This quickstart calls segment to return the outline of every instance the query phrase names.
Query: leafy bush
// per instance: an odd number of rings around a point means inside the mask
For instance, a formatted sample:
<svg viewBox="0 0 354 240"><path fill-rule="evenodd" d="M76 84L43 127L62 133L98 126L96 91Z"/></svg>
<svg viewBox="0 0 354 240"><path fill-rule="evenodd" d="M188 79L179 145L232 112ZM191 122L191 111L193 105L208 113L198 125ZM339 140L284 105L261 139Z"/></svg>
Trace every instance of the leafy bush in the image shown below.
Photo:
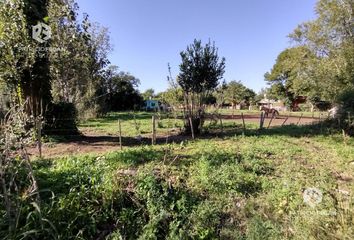
<svg viewBox="0 0 354 240"><path fill-rule="evenodd" d="M338 97L338 102L343 105L343 109L345 112L349 112L354 113L354 90L352 89L345 91L343 94Z"/></svg>
<svg viewBox="0 0 354 240"><path fill-rule="evenodd" d="M349 136L354 136L354 89L350 89L346 91L340 96L339 95L338 101L341 105L342 106L341 113L342 122L343 122L345 126L343 127L345 130L346 134L351 135Z"/></svg>
<svg viewBox="0 0 354 240"><path fill-rule="evenodd" d="M77 111L74 104L65 102L60 102L58 103L54 103L50 105L45 115L44 133L50 135L75 135L79 134L77 126Z"/></svg>

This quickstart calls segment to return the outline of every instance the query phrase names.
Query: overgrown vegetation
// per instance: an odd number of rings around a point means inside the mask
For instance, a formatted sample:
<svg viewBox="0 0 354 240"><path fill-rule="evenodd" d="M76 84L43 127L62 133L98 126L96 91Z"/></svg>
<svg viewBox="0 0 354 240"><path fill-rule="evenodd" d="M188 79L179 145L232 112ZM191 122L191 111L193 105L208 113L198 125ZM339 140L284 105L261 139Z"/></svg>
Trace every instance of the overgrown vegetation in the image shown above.
<svg viewBox="0 0 354 240"><path fill-rule="evenodd" d="M158 146L145 146L131 147L119 152L113 152L102 155L69 156L52 159L38 159L33 162L34 173L40 190L40 214L47 222L43 225L25 225L25 229L30 226L33 231L28 232L27 238L52 239L54 235L59 239L255 239L302 239L306 238L335 239L351 239L354 235L352 227L354 219L352 192L354 188L352 172L354 154L352 150L354 143L352 139L343 139L341 133L335 131L327 132L327 125L302 127L292 126L271 129L260 132L251 128L242 136L241 131L231 134L227 134L228 124L226 123L223 138L204 139L188 142L166 144ZM303 191L310 187L316 187L323 192L323 201L313 208L306 204L303 199ZM146 119L138 113L135 121L139 122L142 130L150 126L149 115ZM21 216L25 217L31 212L31 208L21 209ZM7 231L4 225L1 233L4 237ZM20 222L19 229L23 226L24 222ZM101 131L111 131L108 127ZM132 137L136 133L131 129ZM26 173L19 175L25 177Z"/></svg>
<svg viewBox="0 0 354 240"><path fill-rule="evenodd" d="M108 55L112 50L108 29L91 21L86 13L79 17L79 7L74 0L11 0L0 2L0 40L1 44L0 53L1 58L0 65L0 93L3 99L0 108L5 110L14 105L28 103L26 111L28 115L49 117L47 126L53 126L53 133L57 128L51 118L54 114L52 109L60 110L60 106L73 105L76 109L77 115L68 116L66 112L55 112L59 116L64 115L72 119L68 135L75 127L76 117L83 119L90 118L105 114L109 111L139 108L141 104L141 97L137 89L140 81L130 74L123 72L118 72L116 66L109 65ZM34 39L32 30L38 24L46 27L40 36L47 39ZM67 123L61 123L58 125L70 125ZM43 35L45 31L49 36Z"/></svg>
<svg viewBox="0 0 354 240"><path fill-rule="evenodd" d="M244 116L234 120L234 109L237 104L247 106L263 96L258 96L239 81L221 82L225 69L225 59L219 57L215 44L209 42L205 45L197 40L181 53L182 62L178 76L173 78L169 67L170 90L157 94L151 88L141 95L138 90L140 80L110 64L108 54L112 50L107 29L91 22L85 13L81 20L76 0L0 0L0 128L0 239L223 239L354 239L354 160L354 140L349 136L354 135L354 83L353 0L319 0L316 9L318 15L315 20L301 25L289 36L296 44L280 54L272 70L265 76L276 99L284 99L290 105L300 98L307 99L312 110L336 103L342 105L338 115L325 121L319 112L319 123L314 123L314 112L298 113L295 125L283 126L290 116L285 117L280 128L271 126L275 116L267 120L270 125L259 128L257 115L249 116L250 122L245 122ZM100 138L110 139L112 152L96 153L82 155L65 153L65 148L60 148L60 157L37 158L27 152L28 148L41 148L42 140L48 140L51 147L79 139L86 146ZM171 113L152 113L138 112L143 100L158 98ZM45 38L32 36L43 26ZM229 110L218 108L226 103L232 106L232 117ZM298 126L305 115L311 125ZM213 111L207 117L207 104L215 104ZM57 139L46 136L42 139L41 126L46 135L58 135ZM178 134L184 130L192 132L193 140L187 135ZM94 134L87 136L79 135L81 130ZM155 141L156 126L159 133L159 141ZM146 146L152 136L153 146ZM193 134L200 134L196 140ZM309 106L301 106L305 111Z"/></svg>

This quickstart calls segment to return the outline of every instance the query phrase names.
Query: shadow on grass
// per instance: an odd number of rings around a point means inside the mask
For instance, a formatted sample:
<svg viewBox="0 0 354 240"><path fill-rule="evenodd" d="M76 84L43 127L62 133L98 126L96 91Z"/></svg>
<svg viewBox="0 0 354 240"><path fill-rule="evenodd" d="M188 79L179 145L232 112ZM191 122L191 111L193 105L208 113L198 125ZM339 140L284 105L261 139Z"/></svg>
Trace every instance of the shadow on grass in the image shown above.
<svg viewBox="0 0 354 240"><path fill-rule="evenodd" d="M135 116L136 121L137 120L147 120L151 119L154 113L146 112L122 112L116 113L111 113L103 117L95 119L85 121L80 124L81 127L89 127L93 126L98 127L103 126L107 124L117 122L118 120L125 121L133 121Z"/></svg>
<svg viewBox="0 0 354 240"><path fill-rule="evenodd" d="M341 132L340 128L330 121L324 121L324 122L308 125L294 125L294 124L282 126L277 126L269 128L270 129L265 128L261 130L256 128L248 129L244 131L241 124L231 125L227 125L222 128L218 126L205 127L202 134L196 136L196 139L208 140L214 138L225 138L243 135L244 136L286 136L299 138L300 137L325 136L332 136ZM119 148L120 140L118 136L108 136L104 135L100 136L90 136L79 135L75 136L69 136L63 137L61 136L57 138L53 135L54 142L59 143L74 144L84 146L91 146L100 147L111 146ZM178 144L184 141L192 140L192 136L182 133L177 133L169 135L158 136L156 140L156 145L162 145L168 143L174 143ZM130 147L151 145L152 141L150 136L140 137L142 138L130 137L126 137L122 136L122 143L123 147ZM143 115L150 115L144 113Z"/></svg>

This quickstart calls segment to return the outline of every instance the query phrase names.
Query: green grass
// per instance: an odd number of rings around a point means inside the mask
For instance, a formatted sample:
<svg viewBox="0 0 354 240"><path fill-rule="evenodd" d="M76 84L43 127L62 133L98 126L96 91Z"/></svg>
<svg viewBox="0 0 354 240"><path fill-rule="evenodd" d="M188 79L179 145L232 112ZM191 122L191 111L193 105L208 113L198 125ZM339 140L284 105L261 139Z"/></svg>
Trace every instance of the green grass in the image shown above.
<svg viewBox="0 0 354 240"><path fill-rule="evenodd" d="M142 112L113 112L102 118L88 120L80 123L79 128L82 132L104 135L118 135L119 133L118 120L121 120L122 137L135 137L139 135L149 137L152 131L152 116L155 115L157 120L156 121L157 133L161 135L165 135L170 133L172 129L177 130L182 129L184 124L179 113L177 118L175 118L172 113L168 114L164 113ZM222 114L231 115L252 114L250 115L260 114L259 111L238 110L222 109L217 112ZM307 112L281 112L281 115L288 116L300 116L311 117L313 113ZM233 124L242 124L242 119L236 120L223 120L223 125L226 127L236 126ZM208 119L205 124L206 128L220 128L220 122L213 126ZM257 129L257 124L253 122L246 122L248 129ZM327 113L323 113L315 112L314 117L318 118L321 113L324 120Z"/></svg>
<svg viewBox="0 0 354 240"><path fill-rule="evenodd" d="M180 128L183 126L183 122L179 119L173 118L172 114L161 114L149 112L124 112L120 113L109 113L106 117L97 119L92 119L84 122L79 125L80 130L87 131L92 131L96 133L111 135L116 135L119 133L118 120L121 120L122 135L128 137L135 137L139 135L145 136L143 135L151 134L152 124L152 116L156 114L157 120L157 127L161 133L167 133L170 129L175 128Z"/></svg>
<svg viewBox="0 0 354 240"><path fill-rule="evenodd" d="M247 131L242 135L240 130L233 132L226 132L234 123L225 122L225 135L213 138L203 137L193 141L153 146L138 146L107 154L40 160L34 161L34 169L41 189L48 189L42 193L41 214L50 221L42 224L42 229L33 234L34 238L47 239L50 232L62 239L166 239L354 239L354 205L353 198L354 184L353 179L354 139L344 139L339 133L310 126L305 127L289 126L257 132L256 125L250 124ZM131 123L126 114L114 112L105 119L93 120L83 124L82 127L92 127L96 124L97 128L103 132L115 131L117 118ZM323 192L323 201L313 208L304 203L302 194L305 189L314 186ZM140 113L135 116L142 122L141 129L148 131L151 119L151 113ZM126 134L137 134L132 130L126 129Z"/></svg>

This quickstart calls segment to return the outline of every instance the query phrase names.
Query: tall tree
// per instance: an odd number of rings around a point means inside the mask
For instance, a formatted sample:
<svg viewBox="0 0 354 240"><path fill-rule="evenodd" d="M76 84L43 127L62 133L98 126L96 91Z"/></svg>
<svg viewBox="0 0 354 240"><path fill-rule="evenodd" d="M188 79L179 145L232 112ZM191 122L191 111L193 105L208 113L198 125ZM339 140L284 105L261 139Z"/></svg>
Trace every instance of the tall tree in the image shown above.
<svg viewBox="0 0 354 240"><path fill-rule="evenodd" d="M203 122L204 114L204 110L203 106L205 98L218 86L219 82L222 78L225 71L225 58L220 59L218 55L218 50L215 45L209 42L204 47L201 41L194 39L194 43L187 47L186 51L182 51L180 54L183 62L180 65L180 73L177 80L184 93L185 111L186 123L185 121L186 130L192 130L188 119L191 118L193 123L194 132L199 133Z"/></svg>
<svg viewBox="0 0 354 240"><path fill-rule="evenodd" d="M274 98L285 100L290 105L296 97L301 96L315 97L320 97L318 91L319 87L317 82L312 79L314 70L313 65L317 64L318 59L313 52L304 46L289 48L280 53L271 71L265 74L265 80L271 85L269 92Z"/></svg>
<svg viewBox="0 0 354 240"><path fill-rule="evenodd" d="M312 21L303 23L296 28L290 37L297 45L306 47L319 59L307 68L311 70L311 81L315 82L317 87L316 91L324 98L328 100L334 101L345 91L349 88L353 90L354 82L354 73L353 69L354 63L354 4L353 0L318 0L316 7L317 18Z"/></svg>
<svg viewBox="0 0 354 240"><path fill-rule="evenodd" d="M0 7L0 40L4 46L0 48L0 80L10 88L12 99L21 102L28 100L30 104L29 111L37 115L45 109L52 100L55 104L61 102L73 104L78 109L80 114L93 110L98 103L94 97L102 75L102 71L109 62L107 56L111 49L109 39L108 30L96 24L92 24L89 20L88 15L84 15L83 22L78 22L78 6L74 0L12 0L3 2ZM49 25L51 32L50 38L43 42L39 42L32 38L32 27L39 23Z"/></svg>
<svg viewBox="0 0 354 240"><path fill-rule="evenodd" d="M140 80L128 73L122 71L118 72L118 66L110 65L104 72L104 73L97 91L97 98L100 103L100 113L104 114L110 111L133 110L138 109L142 104L142 97L137 89L140 83Z"/></svg>
<svg viewBox="0 0 354 240"><path fill-rule="evenodd" d="M15 93L14 97L20 102L28 101L28 106L27 111L35 116L43 112L45 106L51 102L51 82L49 68L50 70L48 55L40 53L37 49L47 49L50 45L50 41L45 41L41 42L37 41L32 38L32 28L39 23L45 22L48 12L48 4L47 0L14 0L3 2L0 7L0 21L2 24L0 36L4 46L1 49L1 61L0 65L1 73L1 80L6 82Z"/></svg>
<svg viewBox="0 0 354 240"><path fill-rule="evenodd" d="M238 103L239 104L244 101L244 102L248 103L254 99L255 95L254 91L248 88L241 83L241 81L230 81L226 86L226 88L224 92L225 100L232 105L234 109Z"/></svg>
<svg viewBox="0 0 354 240"><path fill-rule="evenodd" d="M91 23L87 14L85 14L82 22L78 22L78 5L70 0L59 1L59 3L53 2L50 8L51 18L58 20L52 22L53 40L53 46L60 51L54 51L51 55L53 82L53 96L55 102L66 102L74 104L81 114L89 112L88 114L94 115L98 103L95 98L96 92L103 74L103 69L109 64L108 57L109 52L112 50L107 29L96 23Z"/></svg>

